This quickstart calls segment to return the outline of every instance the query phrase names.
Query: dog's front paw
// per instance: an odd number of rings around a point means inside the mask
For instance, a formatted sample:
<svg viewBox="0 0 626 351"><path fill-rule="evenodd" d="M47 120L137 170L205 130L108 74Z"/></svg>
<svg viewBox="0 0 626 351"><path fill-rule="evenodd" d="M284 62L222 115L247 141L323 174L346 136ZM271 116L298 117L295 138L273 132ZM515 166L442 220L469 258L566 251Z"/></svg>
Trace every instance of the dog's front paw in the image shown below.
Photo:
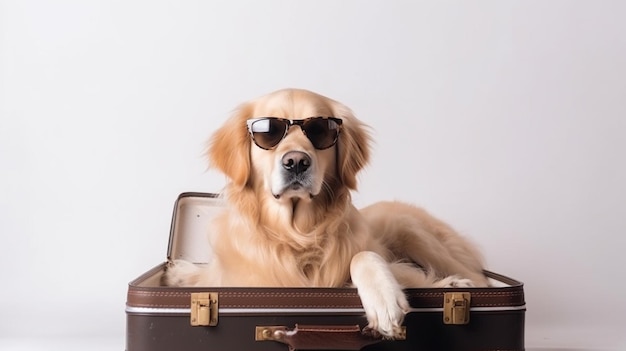
<svg viewBox="0 0 626 351"><path fill-rule="evenodd" d="M436 287L451 288L458 288L475 287L474 283L471 279L462 278L456 275L452 275L454 276L449 276L444 278L440 280L435 283Z"/></svg>
<svg viewBox="0 0 626 351"><path fill-rule="evenodd" d="M165 270L161 278L161 284L165 286L175 286L179 287L186 286L193 286L197 284L201 275L201 271L199 267L192 263L184 260L176 260L166 263Z"/></svg>
<svg viewBox="0 0 626 351"><path fill-rule="evenodd" d="M404 337L404 332L401 325L410 308L407 299L401 289L393 287L387 287L390 289L385 289L364 291L360 291L362 303L366 313L368 324L363 333L369 334L375 337L381 337L385 339L400 339Z"/></svg>
<svg viewBox="0 0 626 351"><path fill-rule="evenodd" d="M398 339L403 338L403 330L401 326L405 315L410 309L407 299L401 287L389 269L387 262L378 254L371 252L361 252L353 257L351 265L351 272L352 280L357 288L367 318L368 324L364 332L371 335L388 339Z"/></svg>

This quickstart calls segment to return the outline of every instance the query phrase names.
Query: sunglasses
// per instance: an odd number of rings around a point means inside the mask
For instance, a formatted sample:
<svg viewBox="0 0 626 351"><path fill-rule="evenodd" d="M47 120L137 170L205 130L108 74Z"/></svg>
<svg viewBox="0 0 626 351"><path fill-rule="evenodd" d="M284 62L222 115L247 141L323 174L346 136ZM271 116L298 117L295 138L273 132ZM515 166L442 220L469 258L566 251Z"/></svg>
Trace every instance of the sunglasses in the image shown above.
<svg viewBox="0 0 626 351"><path fill-rule="evenodd" d="M273 117L261 117L247 120L248 129L252 139L257 146L263 149L270 150L277 146L286 136L290 127L297 124L315 148L320 150L329 148L336 144L342 125L342 120L334 117L312 117L301 120L295 120Z"/></svg>

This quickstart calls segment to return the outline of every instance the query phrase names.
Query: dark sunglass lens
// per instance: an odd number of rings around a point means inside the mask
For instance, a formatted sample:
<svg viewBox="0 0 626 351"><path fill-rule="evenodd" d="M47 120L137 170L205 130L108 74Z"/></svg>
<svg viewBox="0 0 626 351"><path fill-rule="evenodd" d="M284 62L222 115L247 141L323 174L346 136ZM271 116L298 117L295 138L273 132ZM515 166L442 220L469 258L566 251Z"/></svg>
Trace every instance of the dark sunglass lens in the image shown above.
<svg viewBox="0 0 626 351"><path fill-rule="evenodd" d="M315 148L320 149L325 149L331 147L336 141L338 134L338 125L334 120L323 118L311 118L313 119L307 120L303 126L303 129L309 139Z"/></svg>
<svg viewBox="0 0 626 351"><path fill-rule="evenodd" d="M283 120L269 118L258 120L251 124L251 130L255 143L262 148L269 149L277 145L283 139L287 125Z"/></svg>

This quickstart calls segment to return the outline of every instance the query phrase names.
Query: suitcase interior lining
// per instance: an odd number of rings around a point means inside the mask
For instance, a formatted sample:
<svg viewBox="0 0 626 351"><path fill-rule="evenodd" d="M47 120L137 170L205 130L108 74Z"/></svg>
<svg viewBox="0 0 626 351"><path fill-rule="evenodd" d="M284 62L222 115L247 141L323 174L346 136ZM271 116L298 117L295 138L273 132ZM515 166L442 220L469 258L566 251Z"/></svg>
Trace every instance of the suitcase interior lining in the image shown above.
<svg viewBox="0 0 626 351"><path fill-rule="evenodd" d="M205 263L209 262L211 255L209 248L208 235L210 228L210 220L214 217L224 208L222 199L215 194L193 193L184 193L179 196L174 207L174 213L170 230L170 235L167 259L184 259L191 262L198 263ZM199 245L199 243L206 243L206 245Z"/></svg>

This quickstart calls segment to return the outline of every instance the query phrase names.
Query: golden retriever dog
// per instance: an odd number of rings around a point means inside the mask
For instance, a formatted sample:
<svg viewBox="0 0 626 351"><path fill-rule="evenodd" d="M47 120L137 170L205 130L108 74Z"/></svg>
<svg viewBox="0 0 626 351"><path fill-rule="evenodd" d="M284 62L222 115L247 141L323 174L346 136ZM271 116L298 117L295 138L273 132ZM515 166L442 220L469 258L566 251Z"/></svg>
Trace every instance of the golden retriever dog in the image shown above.
<svg viewBox="0 0 626 351"><path fill-rule="evenodd" d="M360 210L352 204L350 191L357 189L357 174L368 162L370 154L370 136L365 125L354 116L350 109L338 102L306 90L284 89L242 104L233 115L212 137L207 152L212 166L224 173L230 179L223 193L227 206L212 222L207 247L213 253L211 262L202 266L179 260L170 262L163 277L163 284L174 286L287 287L357 287L368 322L367 330L376 335L391 339L399 336L404 316L410 309L402 289L409 287L466 287L487 285L479 252L448 225L416 207L398 202L382 202Z"/></svg>

